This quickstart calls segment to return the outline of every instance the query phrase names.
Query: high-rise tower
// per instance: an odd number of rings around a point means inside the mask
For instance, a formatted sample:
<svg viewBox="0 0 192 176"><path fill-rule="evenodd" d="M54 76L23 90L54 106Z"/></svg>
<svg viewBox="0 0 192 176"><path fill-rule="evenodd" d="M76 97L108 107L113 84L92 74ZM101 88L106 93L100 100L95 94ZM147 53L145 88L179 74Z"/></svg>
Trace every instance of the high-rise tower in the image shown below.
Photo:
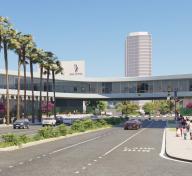
<svg viewBox="0 0 192 176"><path fill-rule="evenodd" d="M146 76L151 76L152 68L152 43L151 34L148 32L133 32L129 34L130 35L126 38L125 45L125 76L129 77Z"/></svg>

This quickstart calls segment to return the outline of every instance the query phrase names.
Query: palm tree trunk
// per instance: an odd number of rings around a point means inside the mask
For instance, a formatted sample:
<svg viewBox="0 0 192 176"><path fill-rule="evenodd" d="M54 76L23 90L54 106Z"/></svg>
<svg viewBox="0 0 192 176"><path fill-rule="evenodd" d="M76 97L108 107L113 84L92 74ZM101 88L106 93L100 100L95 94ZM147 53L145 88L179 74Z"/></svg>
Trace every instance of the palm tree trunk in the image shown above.
<svg viewBox="0 0 192 176"><path fill-rule="evenodd" d="M54 118L56 118L56 105L55 92L55 74L53 69L52 71L52 75L53 85L53 89L54 103Z"/></svg>
<svg viewBox="0 0 192 176"><path fill-rule="evenodd" d="M26 105L27 107L26 102L26 85L27 87L26 82L26 66L25 53L25 47L23 47L23 61L24 75L24 118L28 117L27 116L26 111L27 113L26 108L27 108Z"/></svg>
<svg viewBox="0 0 192 176"><path fill-rule="evenodd" d="M31 80L31 84L32 98L32 123L36 122L35 121L34 112L35 107L34 109L34 85L33 72L33 64L31 60L30 61L30 68Z"/></svg>
<svg viewBox="0 0 192 176"><path fill-rule="evenodd" d="M49 97L49 72L50 72L48 68L47 73L47 109L46 107L47 111L47 118L49 115L48 109Z"/></svg>
<svg viewBox="0 0 192 176"><path fill-rule="evenodd" d="M6 78L6 124L9 125L10 121L10 114L9 99L9 82L8 67L8 61L7 46L7 42L5 41L3 41L4 53L5 66Z"/></svg>
<svg viewBox="0 0 192 176"><path fill-rule="evenodd" d="M17 119L20 119L20 74L21 60L21 52L19 51L18 66L18 83L17 98Z"/></svg>
<svg viewBox="0 0 192 176"><path fill-rule="evenodd" d="M42 78L43 72L43 68L44 67L40 66L40 93L39 106L39 122L41 122L42 116Z"/></svg>

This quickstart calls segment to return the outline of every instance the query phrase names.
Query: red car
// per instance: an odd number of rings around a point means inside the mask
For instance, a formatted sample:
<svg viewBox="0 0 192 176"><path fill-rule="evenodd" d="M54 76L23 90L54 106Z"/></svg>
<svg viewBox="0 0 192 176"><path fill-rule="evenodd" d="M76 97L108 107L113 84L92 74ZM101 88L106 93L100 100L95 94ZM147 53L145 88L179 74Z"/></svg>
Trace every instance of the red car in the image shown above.
<svg viewBox="0 0 192 176"><path fill-rule="evenodd" d="M141 128L141 122L140 121L136 119L131 119L133 120L129 120L124 123L124 130L134 129L138 129Z"/></svg>

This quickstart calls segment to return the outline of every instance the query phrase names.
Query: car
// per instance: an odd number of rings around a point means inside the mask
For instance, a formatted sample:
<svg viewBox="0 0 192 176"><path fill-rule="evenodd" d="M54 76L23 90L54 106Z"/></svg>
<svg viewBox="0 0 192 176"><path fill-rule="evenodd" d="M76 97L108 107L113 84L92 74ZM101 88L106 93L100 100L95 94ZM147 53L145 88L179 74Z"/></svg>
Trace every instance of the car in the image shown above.
<svg viewBox="0 0 192 176"><path fill-rule="evenodd" d="M47 125L54 126L56 125L56 119L52 117L46 117L48 118L43 118L42 121L42 125L43 127Z"/></svg>
<svg viewBox="0 0 192 176"><path fill-rule="evenodd" d="M15 129L17 128L21 128L25 129L25 128L29 129L29 120L27 119L20 119L16 120L13 124L13 128Z"/></svg>
<svg viewBox="0 0 192 176"><path fill-rule="evenodd" d="M136 119L132 119L127 121L124 123L124 130L134 129L138 129L141 128L141 121L140 121Z"/></svg>

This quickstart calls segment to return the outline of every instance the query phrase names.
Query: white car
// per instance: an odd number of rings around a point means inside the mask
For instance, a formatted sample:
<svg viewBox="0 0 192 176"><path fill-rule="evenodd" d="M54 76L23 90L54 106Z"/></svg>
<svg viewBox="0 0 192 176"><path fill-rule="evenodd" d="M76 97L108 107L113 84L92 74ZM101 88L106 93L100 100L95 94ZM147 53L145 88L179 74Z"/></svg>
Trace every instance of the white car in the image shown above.
<svg viewBox="0 0 192 176"><path fill-rule="evenodd" d="M42 126L48 125L55 126L56 124L56 120L54 118L48 117L50 118L43 118L42 121Z"/></svg>

